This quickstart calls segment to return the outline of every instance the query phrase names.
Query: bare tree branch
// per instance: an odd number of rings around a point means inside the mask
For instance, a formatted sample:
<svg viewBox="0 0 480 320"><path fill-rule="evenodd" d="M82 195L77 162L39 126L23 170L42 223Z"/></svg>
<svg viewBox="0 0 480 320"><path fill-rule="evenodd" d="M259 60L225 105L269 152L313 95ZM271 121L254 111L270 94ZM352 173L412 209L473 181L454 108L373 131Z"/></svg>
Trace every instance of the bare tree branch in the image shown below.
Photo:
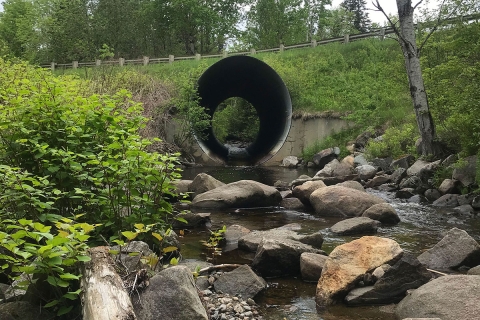
<svg viewBox="0 0 480 320"><path fill-rule="evenodd" d="M420 0L413 8L414 11L423 1L424 0Z"/></svg>

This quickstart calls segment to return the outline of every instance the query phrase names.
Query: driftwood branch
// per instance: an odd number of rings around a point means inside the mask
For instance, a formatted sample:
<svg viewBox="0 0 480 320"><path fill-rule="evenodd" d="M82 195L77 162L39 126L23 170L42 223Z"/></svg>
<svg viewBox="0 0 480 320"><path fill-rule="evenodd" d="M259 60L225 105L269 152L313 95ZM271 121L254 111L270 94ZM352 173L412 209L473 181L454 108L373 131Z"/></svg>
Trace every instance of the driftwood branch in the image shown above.
<svg viewBox="0 0 480 320"><path fill-rule="evenodd" d="M220 264L222 265L217 265L204 268L198 271L199 274L205 273L209 273L209 272L221 269L234 269L239 267L243 265L239 264Z"/></svg>
<svg viewBox="0 0 480 320"><path fill-rule="evenodd" d="M433 273L435 273L443 276L447 276L448 274L440 272L435 270L429 269L427 267L427 271L429 271Z"/></svg>
<svg viewBox="0 0 480 320"><path fill-rule="evenodd" d="M114 269L114 263L109 253L109 247L105 246L101 247L96 247L89 250L91 261L84 264L82 271L82 275L81 285L83 292L82 300L83 308L82 312L84 320L135 320L137 319L129 296L124 287L123 282Z"/></svg>

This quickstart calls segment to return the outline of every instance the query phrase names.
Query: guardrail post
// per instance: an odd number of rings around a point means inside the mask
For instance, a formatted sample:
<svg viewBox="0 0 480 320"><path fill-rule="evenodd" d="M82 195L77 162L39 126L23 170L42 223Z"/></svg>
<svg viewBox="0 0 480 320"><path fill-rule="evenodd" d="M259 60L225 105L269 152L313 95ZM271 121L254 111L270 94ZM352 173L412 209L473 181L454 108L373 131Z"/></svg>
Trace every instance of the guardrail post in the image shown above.
<svg viewBox="0 0 480 320"><path fill-rule="evenodd" d="M51 62L51 70L54 71L55 71L55 67L56 63L55 62Z"/></svg>
<svg viewBox="0 0 480 320"><path fill-rule="evenodd" d="M314 48L317 46L317 41L313 39L311 42L311 47Z"/></svg>
<svg viewBox="0 0 480 320"><path fill-rule="evenodd" d="M225 49L223 52L223 58L226 58L228 55L227 51Z"/></svg>
<svg viewBox="0 0 480 320"><path fill-rule="evenodd" d="M349 43L349 34L345 34L344 37L344 43L346 43L344 44Z"/></svg>
<svg viewBox="0 0 480 320"><path fill-rule="evenodd" d="M145 66L149 64L149 57L147 56L143 56L143 65Z"/></svg>
<svg viewBox="0 0 480 320"><path fill-rule="evenodd" d="M73 61L72 63L72 67L73 69L77 69L78 67L78 61Z"/></svg>
<svg viewBox="0 0 480 320"><path fill-rule="evenodd" d="M253 48L252 47L250 51L251 55L255 55L256 54L256 50Z"/></svg>
<svg viewBox="0 0 480 320"><path fill-rule="evenodd" d="M169 55L169 63L173 63L174 61L174 55Z"/></svg>
<svg viewBox="0 0 480 320"><path fill-rule="evenodd" d="M201 54L195 54L195 60L198 60L196 61L201 60Z"/></svg>
<svg viewBox="0 0 480 320"><path fill-rule="evenodd" d="M123 58L119 58L119 66L122 67L123 67L125 63L125 59Z"/></svg>
<svg viewBox="0 0 480 320"><path fill-rule="evenodd" d="M385 38L385 28L381 28L380 31L380 40L382 40L382 42Z"/></svg>
<svg viewBox="0 0 480 320"><path fill-rule="evenodd" d="M284 44L280 44L279 50L280 49L279 51L282 52L284 51Z"/></svg>
<svg viewBox="0 0 480 320"><path fill-rule="evenodd" d="M96 59L95 64L96 67L99 67L100 66L102 61L100 59Z"/></svg>

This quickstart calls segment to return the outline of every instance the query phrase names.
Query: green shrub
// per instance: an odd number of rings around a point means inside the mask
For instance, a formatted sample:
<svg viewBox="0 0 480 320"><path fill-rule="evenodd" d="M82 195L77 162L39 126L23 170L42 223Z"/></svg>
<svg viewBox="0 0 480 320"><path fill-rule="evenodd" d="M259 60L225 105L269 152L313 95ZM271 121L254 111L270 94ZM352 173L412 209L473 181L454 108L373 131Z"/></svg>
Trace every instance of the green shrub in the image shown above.
<svg viewBox="0 0 480 320"><path fill-rule="evenodd" d="M396 158L406 154L416 155L415 143L419 136L417 126L412 123L407 123L398 127L391 127L386 130L381 141L370 140L366 147L366 157L373 158L391 157Z"/></svg>
<svg viewBox="0 0 480 320"><path fill-rule="evenodd" d="M49 72L36 69L25 64L13 64L0 60L0 93L1 99L0 120L0 162L32 175L37 179L48 179L50 188L58 190L57 199L50 205L59 214L68 218L85 212L84 220L103 225L96 230L106 235L114 235L120 230L129 230L135 223L156 224L162 229L167 224L172 207L166 199L172 192L174 186L170 183L180 176L175 166L177 157L146 152L151 141L139 137L138 130L145 126L147 119L143 117L141 104L131 102L131 95L123 90L114 95L102 95L82 96L83 82L75 77L54 77ZM28 211L14 213L18 218L37 219Z"/></svg>

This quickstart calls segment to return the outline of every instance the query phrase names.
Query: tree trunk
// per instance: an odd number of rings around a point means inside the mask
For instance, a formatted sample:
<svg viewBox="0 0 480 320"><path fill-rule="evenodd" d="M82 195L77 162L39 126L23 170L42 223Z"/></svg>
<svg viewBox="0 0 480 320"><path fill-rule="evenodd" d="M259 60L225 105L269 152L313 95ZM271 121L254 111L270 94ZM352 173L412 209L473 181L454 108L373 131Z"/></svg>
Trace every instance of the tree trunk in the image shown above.
<svg viewBox="0 0 480 320"><path fill-rule="evenodd" d="M406 69L409 81L410 91L415 112L418 126L422 141L421 146L421 154L425 156L432 155L437 155L439 150L436 146L435 139L435 130L433 120L430 113L426 90L425 89L419 57L419 52L416 43L413 16L414 9L411 4L411 0L397 0L397 5L400 24L400 37L399 41L401 45L405 60Z"/></svg>
<svg viewBox="0 0 480 320"><path fill-rule="evenodd" d="M84 264L81 286L83 291L82 303L83 301L83 320L135 320L136 318L130 298L124 287L121 279L114 269L114 263L110 256L108 247L97 247L89 249L90 253L91 261Z"/></svg>

